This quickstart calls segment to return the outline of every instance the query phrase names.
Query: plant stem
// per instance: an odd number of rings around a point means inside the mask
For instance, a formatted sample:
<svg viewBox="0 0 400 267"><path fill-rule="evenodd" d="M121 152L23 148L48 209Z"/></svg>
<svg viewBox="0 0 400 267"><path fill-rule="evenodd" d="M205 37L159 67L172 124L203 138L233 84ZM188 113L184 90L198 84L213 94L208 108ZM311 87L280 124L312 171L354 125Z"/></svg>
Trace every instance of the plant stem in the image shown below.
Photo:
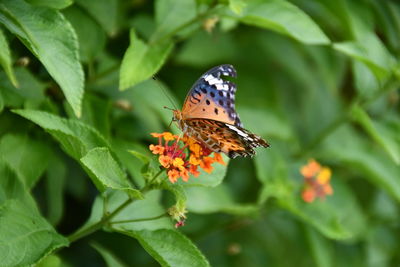
<svg viewBox="0 0 400 267"><path fill-rule="evenodd" d="M85 229L76 232L67 237L70 243L74 242L99 230L105 226L113 218L126 207L136 200L137 199L131 198L129 198L119 206L112 212L103 216L101 220ZM150 190L151 186L154 181L163 171L164 170L160 170L157 174L155 174L153 178L140 190L142 194L144 194Z"/></svg>
<svg viewBox="0 0 400 267"><path fill-rule="evenodd" d="M164 213L163 214L156 216L147 218L135 219L127 220L113 221L109 223L111 224L116 224L125 223L138 222L154 220L167 216L168 216L168 213Z"/></svg>
<svg viewBox="0 0 400 267"><path fill-rule="evenodd" d="M153 176L153 177L142 190L143 190L147 189L145 188L149 186L154 182L156 178L162 174L164 170L162 168L157 174Z"/></svg>
<svg viewBox="0 0 400 267"><path fill-rule="evenodd" d="M110 214L105 216L98 222L81 231L76 232L68 236L69 242L71 243L76 241L99 230L114 217L122 210L127 206L132 203L135 199L131 198L129 198Z"/></svg>

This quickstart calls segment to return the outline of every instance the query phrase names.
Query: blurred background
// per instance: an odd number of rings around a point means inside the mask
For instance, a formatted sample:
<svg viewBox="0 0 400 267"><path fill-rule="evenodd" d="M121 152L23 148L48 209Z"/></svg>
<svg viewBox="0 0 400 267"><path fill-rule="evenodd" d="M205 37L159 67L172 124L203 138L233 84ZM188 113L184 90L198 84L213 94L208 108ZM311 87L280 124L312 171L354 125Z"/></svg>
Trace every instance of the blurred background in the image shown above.
<svg viewBox="0 0 400 267"><path fill-rule="evenodd" d="M80 120L94 127L119 150L134 149L149 156L148 145L154 141L150 132L177 131L176 127L168 128L173 113L163 107L180 107L193 83L207 70L219 64L232 64L237 70L236 108L245 127L266 139L272 146L267 149L258 149L255 158L237 158L230 161L225 174L214 174L218 180L213 187L187 187L188 220L179 230L192 240L204 254L212 266L399 266L400 213L400 135L399 100L400 2L392 0L313 0L269 1L213 0L181 1L111 0L93 1L75 0L59 10L77 32L80 58L85 72L85 89ZM72 108L66 103L62 92L31 52L13 35L5 32L15 59L15 71L20 87L17 91L8 80L4 71L0 71L1 91L4 99L0 115L0 140L11 138L10 134L27 134L37 142L43 142L60 164L59 169L45 168L32 190L42 212L60 234L67 235L79 228L88 218L94 199L98 192L80 165L72 159L40 128L11 112L12 108L32 108L46 110L64 117L76 118ZM67 266L112 266L92 247L93 243L112 254L122 266L159 266L135 239L119 234L100 231L59 251L57 260ZM312 158L329 170L332 194L306 199L307 181L300 171ZM140 165L127 155L118 158L132 177L140 177ZM139 60L128 53L135 50L135 41L143 43L149 51ZM0 146L0 152L5 154L6 146ZM169 203L166 196L162 203Z"/></svg>

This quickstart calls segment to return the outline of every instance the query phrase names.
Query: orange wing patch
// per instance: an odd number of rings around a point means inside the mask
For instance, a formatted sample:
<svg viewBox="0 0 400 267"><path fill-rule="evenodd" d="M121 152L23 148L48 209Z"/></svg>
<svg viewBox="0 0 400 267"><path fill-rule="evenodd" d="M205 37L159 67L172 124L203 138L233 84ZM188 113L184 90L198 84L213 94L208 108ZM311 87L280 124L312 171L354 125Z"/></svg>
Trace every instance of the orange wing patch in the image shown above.
<svg viewBox="0 0 400 267"><path fill-rule="evenodd" d="M197 118L208 119L219 121L231 124L235 124L235 119L229 116L229 112L224 106L223 100L219 100L219 103L214 101L211 97L204 94L197 94L193 96L189 96L189 99L185 103L182 110L182 115L184 120Z"/></svg>

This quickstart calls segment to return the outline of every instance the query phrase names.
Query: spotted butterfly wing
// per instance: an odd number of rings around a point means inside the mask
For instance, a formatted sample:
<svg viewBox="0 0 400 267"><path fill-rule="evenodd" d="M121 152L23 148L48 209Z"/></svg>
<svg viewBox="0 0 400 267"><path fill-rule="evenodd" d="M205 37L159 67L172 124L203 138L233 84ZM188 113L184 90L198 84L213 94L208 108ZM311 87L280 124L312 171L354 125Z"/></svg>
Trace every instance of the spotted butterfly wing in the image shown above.
<svg viewBox="0 0 400 267"><path fill-rule="evenodd" d="M206 119L211 119L224 122L242 127L241 121L235 110L235 99L236 85L229 81L223 80L222 76L236 77L236 70L230 65L227 64L214 67L201 76L192 87L185 100L182 110L183 119L201 118Z"/></svg>
<svg viewBox="0 0 400 267"><path fill-rule="evenodd" d="M212 151L226 153L231 159L240 156L253 156L255 153L254 148L259 147L269 147L268 143L260 137L243 128L241 121L235 109L235 97L236 87L234 83L222 79L222 76L236 77L236 71L233 66L227 64L214 67L199 78L189 92L184 103L181 113L183 130L188 135L203 143Z"/></svg>
<svg viewBox="0 0 400 267"><path fill-rule="evenodd" d="M186 134L200 141L213 151L218 153L223 152L231 158L234 158L238 156L246 157L247 156L253 156L255 153L254 148L259 147L269 147L268 143L260 137L238 126L218 121L207 119L191 119L186 121L187 129Z"/></svg>

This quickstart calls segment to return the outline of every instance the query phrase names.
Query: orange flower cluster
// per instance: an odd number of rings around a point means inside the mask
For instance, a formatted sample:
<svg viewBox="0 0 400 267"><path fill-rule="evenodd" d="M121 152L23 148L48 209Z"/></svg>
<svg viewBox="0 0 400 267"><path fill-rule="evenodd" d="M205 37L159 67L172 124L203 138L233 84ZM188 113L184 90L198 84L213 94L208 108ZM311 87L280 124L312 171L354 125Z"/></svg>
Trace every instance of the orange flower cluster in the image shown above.
<svg viewBox="0 0 400 267"><path fill-rule="evenodd" d="M300 173L303 175L305 184L302 194L302 197L304 201L309 203L313 202L317 198L324 199L326 195L333 195L333 190L330 184L331 172L329 168L322 166L316 161L314 159L310 159L307 165L303 166L300 170Z"/></svg>
<svg viewBox="0 0 400 267"><path fill-rule="evenodd" d="M169 179L173 184L180 178L184 181L188 181L190 173L196 177L201 173L198 170L199 165L206 173L211 173L213 169L212 163L216 162L225 165L222 156L218 153L214 153L213 157L211 157L212 151L196 140L187 136L179 137L169 132L162 133L151 133L152 136L159 139L158 145L151 144L149 147L153 154L159 155L159 162L164 169L165 167Z"/></svg>

